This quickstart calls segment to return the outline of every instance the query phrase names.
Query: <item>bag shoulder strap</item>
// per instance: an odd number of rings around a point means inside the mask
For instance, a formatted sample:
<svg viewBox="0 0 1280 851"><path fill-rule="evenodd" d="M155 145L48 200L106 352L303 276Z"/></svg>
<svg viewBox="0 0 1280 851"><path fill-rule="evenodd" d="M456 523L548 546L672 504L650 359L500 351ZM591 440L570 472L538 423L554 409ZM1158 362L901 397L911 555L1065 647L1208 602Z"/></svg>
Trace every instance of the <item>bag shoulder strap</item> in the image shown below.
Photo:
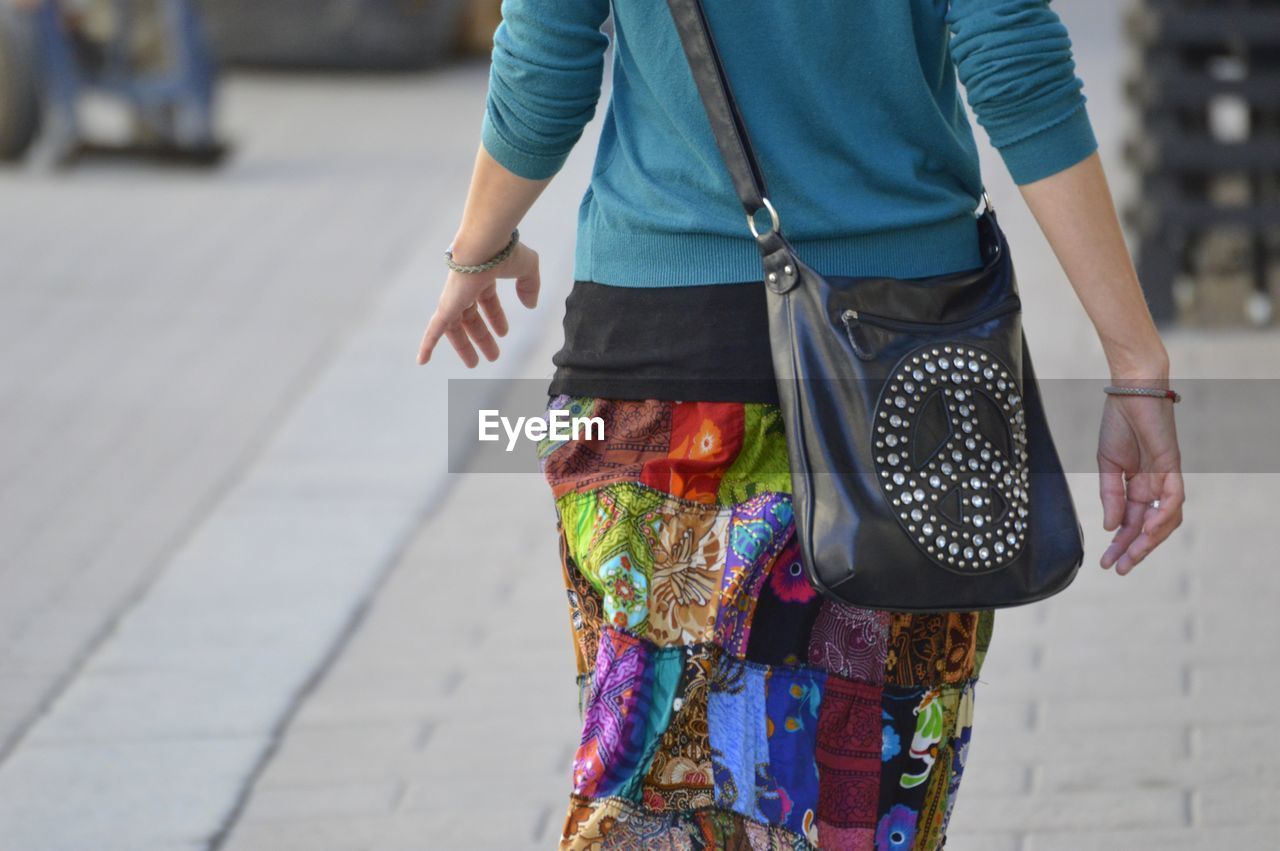
<svg viewBox="0 0 1280 851"><path fill-rule="evenodd" d="M749 228L765 251L765 243L757 231L754 216L762 208L770 213L773 231L780 235L780 219L768 198L765 179L734 97L721 59L714 42L701 0L668 0L668 4L703 105L709 119L718 148L746 214ZM985 211L995 212L984 186L981 194Z"/></svg>
<svg viewBox="0 0 1280 851"><path fill-rule="evenodd" d="M729 172L736 192L743 205L751 230L755 234L754 214L762 209L768 209L773 220L773 229L778 230L778 217L768 200L766 183L718 53L700 0L667 0L702 102L707 113L720 153Z"/></svg>

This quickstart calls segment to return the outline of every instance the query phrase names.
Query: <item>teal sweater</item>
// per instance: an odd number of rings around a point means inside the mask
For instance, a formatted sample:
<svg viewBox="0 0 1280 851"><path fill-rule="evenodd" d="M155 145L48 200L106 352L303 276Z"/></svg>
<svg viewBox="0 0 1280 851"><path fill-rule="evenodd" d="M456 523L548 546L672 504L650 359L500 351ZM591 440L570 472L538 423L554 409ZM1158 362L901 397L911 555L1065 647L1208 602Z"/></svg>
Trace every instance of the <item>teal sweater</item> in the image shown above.
<svg viewBox="0 0 1280 851"><path fill-rule="evenodd" d="M956 81L1016 184L1039 180L1081 160L1097 149L1066 29L1046 0L703 0L707 16L786 235L806 262L822 274L915 277L956 271L981 265L973 217L983 187L975 139ZM645 287L750 281L761 278L760 256L719 153L665 1L655 0L502 0L503 23L495 30L481 142L492 157L516 175L539 180L557 174L598 106L608 36L600 30L613 8L612 88L590 179L578 210L573 277L608 284Z"/></svg>

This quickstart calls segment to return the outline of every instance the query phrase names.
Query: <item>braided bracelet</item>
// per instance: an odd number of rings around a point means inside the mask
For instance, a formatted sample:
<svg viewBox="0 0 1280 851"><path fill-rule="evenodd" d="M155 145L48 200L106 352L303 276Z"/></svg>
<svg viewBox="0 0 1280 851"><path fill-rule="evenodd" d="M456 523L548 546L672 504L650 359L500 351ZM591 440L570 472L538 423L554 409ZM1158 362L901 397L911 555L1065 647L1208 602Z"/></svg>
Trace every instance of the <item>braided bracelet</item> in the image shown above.
<svg viewBox="0 0 1280 851"><path fill-rule="evenodd" d="M473 273L485 271L498 265L510 255L519 240L519 232L517 228L513 230L511 238L507 245L491 258L483 263L471 265L459 264L452 259L452 246L444 252L447 264L450 269L463 273Z"/></svg>
<svg viewBox="0 0 1280 851"><path fill-rule="evenodd" d="M1132 387L1108 385L1103 388L1104 392L1110 395L1133 396L1143 396L1167 399L1174 403L1181 401L1181 395L1172 390L1152 387Z"/></svg>

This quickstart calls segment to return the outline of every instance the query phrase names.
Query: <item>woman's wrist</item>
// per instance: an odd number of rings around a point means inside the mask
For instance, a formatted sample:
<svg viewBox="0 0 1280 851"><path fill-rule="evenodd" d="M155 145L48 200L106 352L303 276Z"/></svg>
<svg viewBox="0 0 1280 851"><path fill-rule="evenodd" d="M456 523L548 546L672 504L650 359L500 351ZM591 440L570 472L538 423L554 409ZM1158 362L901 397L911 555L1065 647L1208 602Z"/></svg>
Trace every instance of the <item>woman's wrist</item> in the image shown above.
<svg viewBox="0 0 1280 851"><path fill-rule="evenodd" d="M476 229L458 230L449 246L454 262L463 265L473 265L482 264L497 254L511 241L513 229L489 232Z"/></svg>
<svg viewBox="0 0 1280 851"><path fill-rule="evenodd" d="M1157 337L1154 342L1139 346L1132 345L1105 349L1111 378L1114 383L1128 382L1132 383L1145 382L1160 386L1168 382L1170 370L1170 363L1166 349Z"/></svg>
<svg viewBox="0 0 1280 851"><path fill-rule="evenodd" d="M1118 382L1128 379L1139 380L1168 380L1170 367L1168 354L1160 335L1143 303L1136 309L1108 311L1106 322L1094 322L1105 355L1112 380ZM1117 321L1117 316L1129 315L1130 319Z"/></svg>

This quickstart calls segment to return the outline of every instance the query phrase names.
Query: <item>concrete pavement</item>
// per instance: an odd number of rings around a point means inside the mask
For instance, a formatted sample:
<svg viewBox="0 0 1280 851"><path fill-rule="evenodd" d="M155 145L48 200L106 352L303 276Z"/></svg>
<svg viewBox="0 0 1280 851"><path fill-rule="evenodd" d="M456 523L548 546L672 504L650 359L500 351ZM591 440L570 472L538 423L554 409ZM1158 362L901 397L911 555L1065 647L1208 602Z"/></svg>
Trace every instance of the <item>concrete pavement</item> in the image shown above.
<svg viewBox="0 0 1280 851"><path fill-rule="evenodd" d="M428 372L413 364L419 337L434 304L441 250L456 228L477 139L471 134L439 131L442 114L461 126L479 128L487 66L473 62L428 75L393 77L235 77L225 93L229 126L242 147L226 169L213 174L88 165L70 177L23 171L4 174L5 321L3 529L0 568L0 848L20 851L205 847L226 824L282 724L446 484L444 399L447 379L466 370L443 360ZM541 204L570 216L576 204L569 181L584 173L580 156ZM503 341L511 364L548 313L543 307ZM563 281L571 248L543 239L546 275ZM523 231L534 241L544 230L534 222Z"/></svg>

